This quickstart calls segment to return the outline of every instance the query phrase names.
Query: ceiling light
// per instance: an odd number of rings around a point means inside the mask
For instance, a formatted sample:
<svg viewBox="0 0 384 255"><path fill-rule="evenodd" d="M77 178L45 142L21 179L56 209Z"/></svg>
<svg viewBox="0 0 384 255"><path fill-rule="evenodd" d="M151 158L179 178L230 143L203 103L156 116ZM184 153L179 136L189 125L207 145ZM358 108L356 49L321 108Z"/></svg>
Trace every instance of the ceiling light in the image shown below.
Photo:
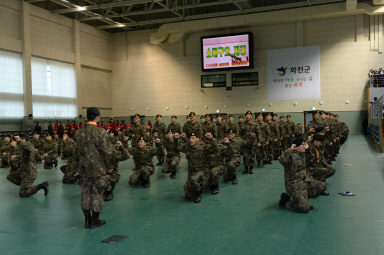
<svg viewBox="0 0 384 255"><path fill-rule="evenodd" d="M87 9L85 7L77 6L77 10L80 11L84 11Z"/></svg>

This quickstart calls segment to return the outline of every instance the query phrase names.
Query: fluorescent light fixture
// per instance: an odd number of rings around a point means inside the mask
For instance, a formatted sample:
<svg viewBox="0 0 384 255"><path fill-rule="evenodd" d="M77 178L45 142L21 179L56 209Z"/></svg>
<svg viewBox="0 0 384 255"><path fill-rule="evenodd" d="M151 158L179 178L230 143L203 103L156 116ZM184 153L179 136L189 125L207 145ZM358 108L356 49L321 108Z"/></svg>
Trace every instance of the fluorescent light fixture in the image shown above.
<svg viewBox="0 0 384 255"><path fill-rule="evenodd" d="M315 105L314 107L313 105L312 110L315 111L316 109Z"/></svg>
<svg viewBox="0 0 384 255"><path fill-rule="evenodd" d="M265 112L267 110L264 108L262 108L262 112Z"/></svg>
<svg viewBox="0 0 384 255"><path fill-rule="evenodd" d="M217 108L216 113L220 113L220 110L218 109Z"/></svg>
<svg viewBox="0 0 384 255"><path fill-rule="evenodd" d="M85 11L86 9L86 8L81 6L77 6L77 10L80 11Z"/></svg>

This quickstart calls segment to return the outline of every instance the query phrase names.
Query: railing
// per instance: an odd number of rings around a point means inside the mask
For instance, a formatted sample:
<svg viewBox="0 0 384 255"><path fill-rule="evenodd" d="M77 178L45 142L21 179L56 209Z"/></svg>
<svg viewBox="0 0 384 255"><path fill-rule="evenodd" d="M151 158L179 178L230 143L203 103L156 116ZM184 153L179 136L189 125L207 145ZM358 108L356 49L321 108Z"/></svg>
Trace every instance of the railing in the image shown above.
<svg viewBox="0 0 384 255"><path fill-rule="evenodd" d="M384 133L383 129L384 113L384 96L382 96L371 104L370 103L369 110L369 120L367 133L368 133L371 140L375 142L378 146L380 151L384 153Z"/></svg>
<svg viewBox="0 0 384 255"><path fill-rule="evenodd" d="M376 87L374 88L380 87L384 87L384 74L369 74L370 80L370 87Z"/></svg>

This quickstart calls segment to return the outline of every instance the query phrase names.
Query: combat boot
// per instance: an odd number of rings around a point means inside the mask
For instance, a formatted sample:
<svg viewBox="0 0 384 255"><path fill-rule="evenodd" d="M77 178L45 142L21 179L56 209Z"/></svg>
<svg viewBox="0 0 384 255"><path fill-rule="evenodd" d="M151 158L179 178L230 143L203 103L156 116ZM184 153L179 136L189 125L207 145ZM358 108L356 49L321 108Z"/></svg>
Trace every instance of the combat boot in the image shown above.
<svg viewBox="0 0 384 255"><path fill-rule="evenodd" d="M106 221L99 219L99 212L93 212L92 210L92 225L98 227L106 224Z"/></svg>
<svg viewBox="0 0 384 255"><path fill-rule="evenodd" d="M92 224L92 219L91 212L92 211L88 210L83 209L83 211L85 219L85 223L84 227L87 228L93 228L94 226Z"/></svg>
<svg viewBox="0 0 384 255"><path fill-rule="evenodd" d="M236 177L232 182L232 184L235 184L233 185L238 184L238 181Z"/></svg>
<svg viewBox="0 0 384 255"><path fill-rule="evenodd" d="M254 174L253 168L255 167L252 165L249 167L249 174Z"/></svg>
<svg viewBox="0 0 384 255"><path fill-rule="evenodd" d="M216 185L212 187L212 195L215 195L219 193L219 187L220 186Z"/></svg>
<svg viewBox="0 0 384 255"><path fill-rule="evenodd" d="M194 201L194 203L200 203L202 199L201 198L201 193L200 193L196 195Z"/></svg>
<svg viewBox="0 0 384 255"><path fill-rule="evenodd" d="M58 160L56 158L53 162L54 167L57 168L58 162Z"/></svg>
<svg viewBox="0 0 384 255"><path fill-rule="evenodd" d="M170 174L170 178L172 179L176 179L176 172L175 174L174 172Z"/></svg>
<svg viewBox="0 0 384 255"><path fill-rule="evenodd" d="M288 194L284 193L282 193L279 201L279 206L280 208L285 209L286 207L286 203L289 202L290 198Z"/></svg>
<svg viewBox="0 0 384 255"><path fill-rule="evenodd" d="M248 166L245 165L244 168L243 174L247 174L248 172Z"/></svg>
<svg viewBox="0 0 384 255"><path fill-rule="evenodd" d="M113 191L106 191L104 195L104 201L111 201L113 198Z"/></svg>
<svg viewBox="0 0 384 255"><path fill-rule="evenodd" d="M272 164L272 157L268 157L268 164Z"/></svg>
<svg viewBox="0 0 384 255"><path fill-rule="evenodd" d="M150 181L147 181L147 182L143 184L143 188L149 188L151 186Z"/></svg>
<svg viewBox="0 0 384 255"><path fill-rule="evenodd" d="M37 184L37 189L39 190L43 189L44 191L44 195L47 195L49 192L49 184L48 182L44 182L42 183L38 185Z"/></svg>

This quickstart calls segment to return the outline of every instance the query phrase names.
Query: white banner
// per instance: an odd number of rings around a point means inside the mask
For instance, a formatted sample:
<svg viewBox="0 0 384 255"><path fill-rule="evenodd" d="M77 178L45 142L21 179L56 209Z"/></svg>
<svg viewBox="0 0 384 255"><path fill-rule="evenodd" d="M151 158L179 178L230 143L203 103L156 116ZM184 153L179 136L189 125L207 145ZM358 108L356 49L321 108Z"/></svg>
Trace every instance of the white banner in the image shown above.
<svg viewBox="0 0 384 255"><path fill-rule="evenodd" d="M310 46L308 47L288 48L284 49L270 50L267 53L267 87L268 101L289 100L312 99L320 99L320 46Z"/></svg>

